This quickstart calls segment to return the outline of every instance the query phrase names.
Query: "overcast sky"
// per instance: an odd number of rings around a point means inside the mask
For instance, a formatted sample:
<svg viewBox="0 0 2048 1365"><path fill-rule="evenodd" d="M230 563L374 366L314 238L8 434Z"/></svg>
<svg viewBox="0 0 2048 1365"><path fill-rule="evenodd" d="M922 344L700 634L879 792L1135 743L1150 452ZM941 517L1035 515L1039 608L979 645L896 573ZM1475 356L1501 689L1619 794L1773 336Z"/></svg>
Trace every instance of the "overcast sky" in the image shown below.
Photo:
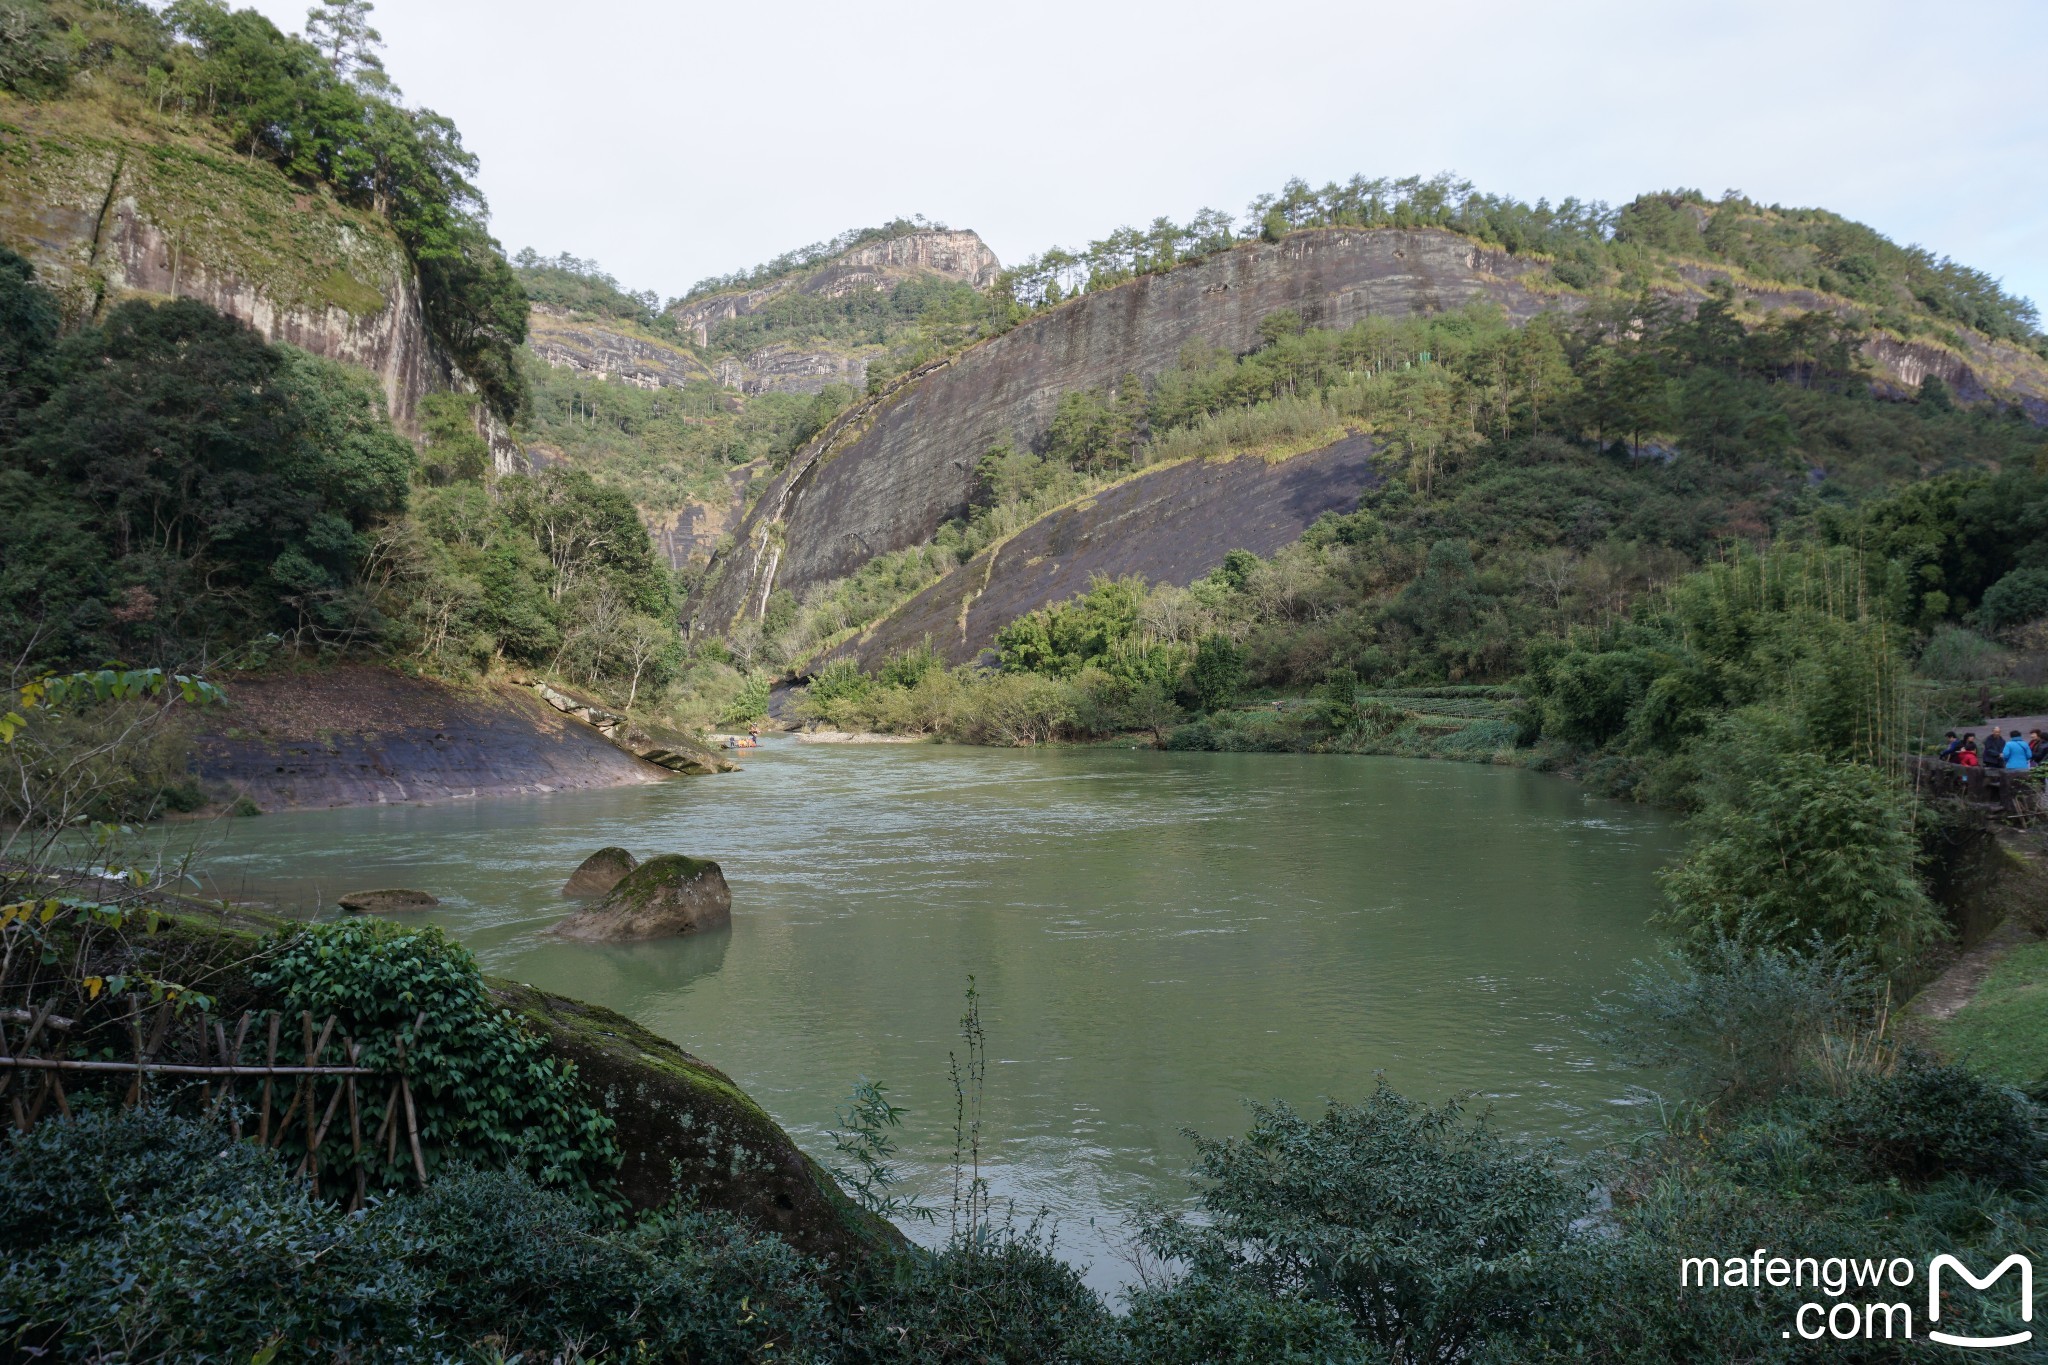
<svg viewBox="0 0 2048 1365"><path fill-rule="evenodd" d="M453 117L476 153L503 244L595 258L629 286L677 296L693 283L853 227L916 213L978 230L1005 262L1209 205L1240 214L1249 199L1286 181L1456 171L1493 193L1619 201L1659 187L1738 188L1761 202L1824 206L2002 277L2008 288L2048 304L2048 0L1962 0L1946 4L1817 0L1549 0L1250 4L1119 0L1030 4L662 3L652 0L380 0L388 68L408 99ZM305 0L256 0L284 28L301 27Z"/></svg>

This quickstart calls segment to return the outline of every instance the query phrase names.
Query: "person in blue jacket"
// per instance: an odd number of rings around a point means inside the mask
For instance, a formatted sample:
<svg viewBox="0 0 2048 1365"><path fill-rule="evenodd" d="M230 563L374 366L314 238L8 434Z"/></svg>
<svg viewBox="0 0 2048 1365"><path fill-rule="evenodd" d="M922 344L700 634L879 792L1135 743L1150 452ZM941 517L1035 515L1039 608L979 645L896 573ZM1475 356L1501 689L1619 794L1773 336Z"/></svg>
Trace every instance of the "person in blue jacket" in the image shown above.
<svg viewBox="0 0 2048 1365"><path fill-rule="evenodd" d="M2004 746L2005 767L2011 771L2023 771L2028 769L2032 762L2031 751L2020 730L2015 726Z"/></svg>

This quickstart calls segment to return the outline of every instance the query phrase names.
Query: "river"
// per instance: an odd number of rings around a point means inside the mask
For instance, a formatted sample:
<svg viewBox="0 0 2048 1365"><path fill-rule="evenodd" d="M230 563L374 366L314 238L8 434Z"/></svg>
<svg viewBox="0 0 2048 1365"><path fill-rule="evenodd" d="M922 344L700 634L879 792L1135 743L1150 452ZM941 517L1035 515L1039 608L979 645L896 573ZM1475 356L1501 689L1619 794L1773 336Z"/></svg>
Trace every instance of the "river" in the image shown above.
<svg viewBox="0 0 2048 1365"><path fill-rule="evenodd" d="M1679 843L1668 819L1525 771L1394 759L1073 749L1006 751L928 745L822 746L772 738L735 774L623 789L461 803L275 814L207 826L201 858L212 891L317 913L346 891L389 884L431 890L444 904L424 917L470 946L489 971L613 1007L723 1068L828 1165L833 1114L858 1076L878 1079L909 1112L899 1138L913 1188L944 1205L954 1097L946 1072L971 974L988 1040L985 1159L995 1192L1025 1214L1049 1211L1062 1251L1104 1289L1128 1280L1126 1213L1140 1197L1184 1198L1188 1127L1214 1135L1243 1131L1243 1098L1362 1098L1381 1070L1397 1088L1434 1099L1472 1090L1512 1129L1584 1143L1609 1130L1631 1082L1584 1034L1589 1004L1653 945L1654 876ZM582 857L605 844L718 859L733 890L733 928L709 937L618 947L555 942L542 932L568 909L556 891Z"/></svg>

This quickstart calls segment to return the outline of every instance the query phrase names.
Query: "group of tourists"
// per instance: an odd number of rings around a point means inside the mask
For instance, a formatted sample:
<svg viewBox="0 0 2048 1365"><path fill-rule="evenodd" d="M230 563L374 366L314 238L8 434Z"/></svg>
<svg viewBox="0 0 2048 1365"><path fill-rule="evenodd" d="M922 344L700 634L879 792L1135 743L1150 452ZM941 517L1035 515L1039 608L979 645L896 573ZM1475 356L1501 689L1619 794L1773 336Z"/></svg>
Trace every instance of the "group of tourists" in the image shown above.
<svg viewBox="0 0 2048 1365"><path fill-rule="evenodd" d="M1948 732L1940 759L1965 767L2025 771L2048 762L2048 737L2038 728L2024 736L2016 726L2006 737L1993 727L1981 745L1974 734L1959 736L1953 731Z"/></svg>

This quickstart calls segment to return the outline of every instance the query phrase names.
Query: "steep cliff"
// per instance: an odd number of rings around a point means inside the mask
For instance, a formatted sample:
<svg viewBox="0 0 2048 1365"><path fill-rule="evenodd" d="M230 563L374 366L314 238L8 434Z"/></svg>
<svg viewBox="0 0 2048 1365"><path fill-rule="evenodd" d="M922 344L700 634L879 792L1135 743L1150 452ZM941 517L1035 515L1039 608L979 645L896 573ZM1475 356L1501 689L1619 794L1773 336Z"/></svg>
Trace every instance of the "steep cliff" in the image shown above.
<svg viewBox="0 0 2048 1365"><path fill-rule="evenodd" d="M1314 326L1345 327L1368 315L1440 312L1487 299L1522 320L1557 304L1557 294L1541 289L1542 267L1443 231L1327 230L1294 234L1278 243L1249 245L1163 275L1146 276L1033 317L1010 332L908 377L838 432L827 432L800 453L741 526L736 549L692 611L695 624L719 631L775 586L795 591L847 574L872 555L921 542L967 506L976 462L989 447L1005 440L1029 446L1042 434L1063 391L1107 384L1126 371L1147 377L1171 366L1189 342L1244 352L1256 345L1259 322L1281 309L1293 309Z"/></svg>
<svg viewBox="0 0 2048 1365"><path fill-rule="evenodd" d="M983 290L993 283L1002 266L973 230L925 230L858 246L809 271L798 273L753 289L720 293L676 303L669 312L681 329L695 336L698 346L710 345L710 333L718 322L758 314L773 298L793 292L833 299L861 291L885 292L906 279L932 276L959 281Z"/></svg>
<svg viewBox="0 0 2048 1365"><path fill-rule="evenodd" d="M548 364L608 381L615 380L645 389L680 388L689 383L710 380L712 371L688 349L643 332L632 324L538 304L530 310L528 346L537 357Z"/></svg>
<svg viewBox="0 0 2048 1365"><path fill-rule="evenodd" d="M694 628L721 631L783 587L800 598L811 586L844 576L875 555L922 542L968 506L977 460L1004 440L1028 447L1042 438L1062 392L1111 385L1125 372L1148 378L1171 366L1189 342L1243 353L1256 346L1258 324L1276 311L1293 309L1311 326L1342 329L1367 316L1431 314L1483 301L1498 306L1519 323L1543 311L1583 309L1589 297L1560 285L1543 261L1489 249L1447 230L1326 228L1292 233L1276 243L1249 243L1161 275L1147 275L1038 314L1011 331L909 375L799 451L736 531L733 550L721 556L689 611ZM1876 338L1866 349L1883 386L1902 393L1933 372L1966 398L1991 394L2048 420L2048 364L2021 349L1956 329L1953 344ZM1753 286L1726 269L1680 262L1660 286L1690 306L1716 281L1730 281L1755 310L1844 311L1845 301L1816 291Z"/></svg>
<svg viewBox="0 0 2048 1365"><path fill-rule="evenodd" d="M969 663L993 642L996 633L1016 618L1084 591L1094 576L1142 575L1147 581L1185 585L1214 567L1233 548L1267 556L1294 541L1325 512L1349 512L1374 480L1371 441L1354 434L1330 445L1284 459L1268 460L1257 455L1191 460L1153 468L1050 512L978 556L824 656L851 658L871 669L892 655L927 641L950 663Z"/></svg>
<svg viewBox="0 0 2048 1365"><path fill-rule="evenodd" d="M0 94L0 242L28 257L76 316L91 316L122 297L190 297L246 322L266 337L369 370L379 378L394 422L412 431L419 398L452 382L451 369L429 341L413 276L401 248L383 220L296 185L270 164L223 153L203 144L113 123L76 104L34 105Z"/></svg>

